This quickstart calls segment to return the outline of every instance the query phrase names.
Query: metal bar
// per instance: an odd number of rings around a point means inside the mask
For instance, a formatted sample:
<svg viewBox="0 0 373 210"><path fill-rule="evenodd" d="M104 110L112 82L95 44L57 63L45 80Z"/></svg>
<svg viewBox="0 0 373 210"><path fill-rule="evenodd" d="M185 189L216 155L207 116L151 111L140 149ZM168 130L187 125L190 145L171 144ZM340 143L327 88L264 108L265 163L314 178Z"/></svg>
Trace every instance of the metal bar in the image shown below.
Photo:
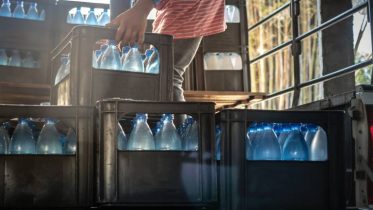
<svg viewBox="0 0 373 210"><path fill-rule="evenodd" d="M353 8L348 10L333 18L325 22L311 30L301 35L296 38L297 41L300 41L308 37L317 32L321 31L330 27L344 20L363 8L368 6L368 4L369 3L365 2Z"/></svg>
<svg viewBox="0 0 373 210"><path fill-rule="evenodd" d="M290 40L286 42L280 45L279 45L276 47L260 55L251 60L250 59L250 64L252 64L276 52L292 44L292 42L294 41Z"/></svg>
<svg viewBox="0 0 373 210"><path fill-rule="evenodd" d="M298 86L300 83L300 61L301 49L301 45L300 41L295 40L297 39L295 38L299 36L299 23L300 7L299 0L292 0L291 5L292 31L293 35L292 48L292 52L294 69L293 73L294 79L294 94L292 103L292 107L297 106L299 100L300 94L300 88L299 90Z"/></svg>
<svg viewBox="0 0 373 210"><path fill-rule="evenodd" d="M285 4L274 11L262 19L261 20L250 27L249 26L248 31L250 31L254 29L260 25L263 24L281 12L291 5L291 1L290 1L286 3Z"/></svg>
<svg viewBox="0 0 373 210"><path fill-rule="evenodd" d="M302 83L297 87L302 88L313 85L320 82L323 82L340 77L353 72L359 69L373 64L373 60L372 59L353 65L330 73L319 78L313 79L306 82Z"/></svg>
<svg viewBox="0 0 373 210"><path fill-rule="evenodd" d="M371 44L372 54L373 56L373 30L372 32L373 26L373 0L368 0L368 12L367 10L368 19L370 26ZM373 71L372 69L371 75L371 79L370 83L372 86L373 82Z"/></svg>
<svg viewBox="0 0 373 210"><path fill-rule="evenodd" d="M240 35L241 41L241 52L243 64L243 90L246 91L250 91L250 65L248 65L248 61L249 59L247 47L248 45L248 32L246 29L247 23L248 25L247 18L246 5L242 3L239 4L240 18L240 31L241 37Z"/></svg>

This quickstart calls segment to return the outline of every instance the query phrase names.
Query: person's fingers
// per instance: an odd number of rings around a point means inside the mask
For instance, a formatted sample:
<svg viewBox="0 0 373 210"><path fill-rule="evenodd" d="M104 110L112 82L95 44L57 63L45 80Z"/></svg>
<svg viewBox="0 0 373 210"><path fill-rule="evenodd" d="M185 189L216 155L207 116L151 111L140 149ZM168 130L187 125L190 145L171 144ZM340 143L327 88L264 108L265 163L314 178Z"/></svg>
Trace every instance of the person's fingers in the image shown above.
<svg viewBox="0 0 373 210"><path fill-rule="evenodd" d="M137 42L140 44L138 45L142 45L144 41L145 35L145 29L144 29L140 31L139 32L137 36L138 40L137 38Z"/></svg>
<svg viewBox="0 0 373 210"><path fill-rule="evenodd" d="M130 29L126 30L122 38L122 42L125 44L128 44L131 36L132 35L132 31L133 30Z"/></svg>
<svg viewBox="0 0 373 210"><path fill-rule="evenodd" d="M137 39L137 33L138 35L137 31L133 31L130 35L129 40L129 42L131 45L135 43Z"/></svg>
<svg viewBox="0 0 373 210"><path fill-rule="evenodd" d="M118 27L120 24L119 18L117 17L109 23L104 26L108 27Z"/></svg>
<svg viewBox="0 0 373 210"><path fill-rule="evenodd" d="M125 27L122 23L117 30L115 37L115 39L118 43L124 36L125 30Z"/></svg>

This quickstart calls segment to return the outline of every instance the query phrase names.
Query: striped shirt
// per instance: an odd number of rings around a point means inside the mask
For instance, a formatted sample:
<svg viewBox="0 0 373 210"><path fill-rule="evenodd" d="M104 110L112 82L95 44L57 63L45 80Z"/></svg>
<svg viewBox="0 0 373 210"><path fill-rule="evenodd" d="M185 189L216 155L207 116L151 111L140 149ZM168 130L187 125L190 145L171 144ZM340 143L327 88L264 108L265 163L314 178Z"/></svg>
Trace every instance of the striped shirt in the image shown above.
<svg viewBox="0 0 373 210"><path fill-rule="evenodd" d="M226 27L224 16L224 0L160 0L156 5L157 13L156 18L153 23L153 32L164 34L173 35L175 39L184 39L212 35L225 31Z"/></svg>

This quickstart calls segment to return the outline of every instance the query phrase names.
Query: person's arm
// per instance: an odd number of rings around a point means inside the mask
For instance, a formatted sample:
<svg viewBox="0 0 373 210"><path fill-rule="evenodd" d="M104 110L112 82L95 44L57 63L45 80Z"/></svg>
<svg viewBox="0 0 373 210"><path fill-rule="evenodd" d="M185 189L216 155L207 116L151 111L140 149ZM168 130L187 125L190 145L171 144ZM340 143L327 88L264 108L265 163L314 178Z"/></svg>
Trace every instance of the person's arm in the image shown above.
<svg viewBox="0 0 373 210"><path fill-rule="evenodd" d="M122 13L115 18L112 22L107 25L113 27L118 27L115 38L118 42L122 41L123 44L128 43L133 43L138 42L136 43L142 44L144 40L144 36L146 28L147 22L147 17L150 12L154 6L153 0L138 0L134 7Z"/></svg>

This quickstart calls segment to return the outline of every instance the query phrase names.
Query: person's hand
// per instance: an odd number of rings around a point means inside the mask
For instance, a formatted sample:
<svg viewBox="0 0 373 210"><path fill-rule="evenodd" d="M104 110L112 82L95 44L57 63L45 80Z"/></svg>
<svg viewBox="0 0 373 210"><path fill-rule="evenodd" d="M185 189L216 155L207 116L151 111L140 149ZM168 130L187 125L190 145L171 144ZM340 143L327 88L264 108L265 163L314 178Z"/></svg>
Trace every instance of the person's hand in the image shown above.
<svg viewBox="0 0 373 210"><path fill-rule="evenodd" d="M106 26L113 27L118 27L115 38L118 43L122 41L122 45L126 44L130 44L137 43L142 44L144 40L144 34L146 29L147 21L147 17L150 11L153 7L152 0L140 0L134 7L124 12L119 15L110 23Z"/></svg>

